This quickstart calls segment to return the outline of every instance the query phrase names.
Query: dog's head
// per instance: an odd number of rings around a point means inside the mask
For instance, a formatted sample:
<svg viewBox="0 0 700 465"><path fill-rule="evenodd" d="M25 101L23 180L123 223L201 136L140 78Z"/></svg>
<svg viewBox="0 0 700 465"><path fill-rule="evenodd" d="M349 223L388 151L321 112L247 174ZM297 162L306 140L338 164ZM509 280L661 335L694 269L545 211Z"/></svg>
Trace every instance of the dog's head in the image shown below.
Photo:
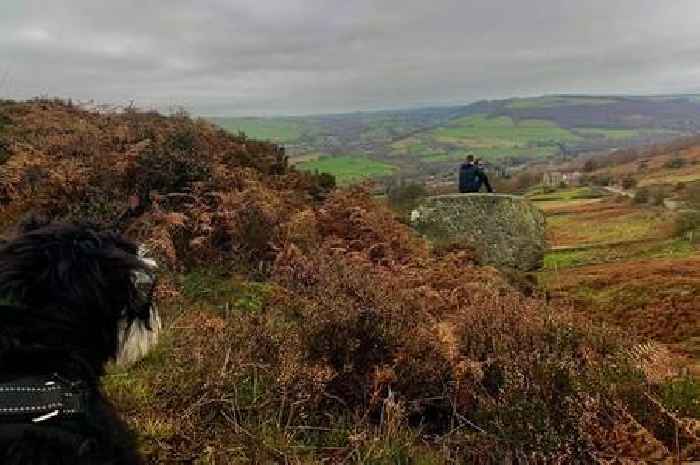
<svg viewBox="0 0 700 465"><path fill-rule="evenodd" d="M139 256L136 244L113 232L104 232L87 225L53 224L32 221L27 223L15 237L0 244L0 298L5 305L0 312L0 335L7 331L20 345L72 351L80 354L100 373L106 361L117 356L122 336L120 332L134 324L148 328L151 320L152 279L142 279L152 275L152 268Z"/></svg>

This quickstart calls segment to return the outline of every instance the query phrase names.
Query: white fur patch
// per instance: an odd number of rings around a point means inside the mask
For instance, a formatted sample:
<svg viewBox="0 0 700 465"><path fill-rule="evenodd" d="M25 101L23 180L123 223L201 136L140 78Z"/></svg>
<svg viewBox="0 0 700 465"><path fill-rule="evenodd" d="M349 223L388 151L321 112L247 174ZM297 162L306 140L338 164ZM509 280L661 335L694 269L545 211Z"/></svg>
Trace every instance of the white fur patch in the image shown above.
<svg viewBox="0 0 700 465"><path fill-rule="evenodd" d="M142 321L135 321L128 327L126 321L120 322L118 330L118 353L116 359L117 365L128 366L144 358L153 348L157 344L162 324L157 307L154 303L151 309L149 323L150 331ZM138 252L141 261L149 268L154 270L158 267L154 259L146 258L148 251L144 246L140 246ZM137 285L153 285L153 278L149 275L142 272L136 272L134 275L134 280Z"/></svg>

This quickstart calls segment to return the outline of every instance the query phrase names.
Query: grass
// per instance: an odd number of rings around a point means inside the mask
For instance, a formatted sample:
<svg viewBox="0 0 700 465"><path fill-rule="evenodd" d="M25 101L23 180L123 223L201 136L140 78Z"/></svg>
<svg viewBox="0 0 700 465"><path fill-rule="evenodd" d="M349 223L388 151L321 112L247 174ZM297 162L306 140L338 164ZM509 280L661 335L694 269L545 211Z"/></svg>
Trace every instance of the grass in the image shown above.
<svg viewBox="0 0 700 465"><path fill-rule="evenodd" d="M674 413L682 417L687 417L700 418L700 381L699 381L688 376L678 380L674 380L663 385L661 389L663 403Z"/></svg>
<svg viewBox="0 0 700 465"><path fill-rule="evenodd" d="M199 269L185 275L182 282L183 296L191 301L191 309L207 309L212 310L219 314L234 312L243 313L256 313L261 309L270 290L269 285L242 280L216 269Z"/></svg>
<svg viewBox="0 0 700 465"><path fill-rule="evenodd" d="M392 174L396 168L392 165L370 159L362 155L341 155L343 156L323 157L316 160L299 163L295 166L302 170L324 172L329 173L335 176L338 183L344 185L355 183L367 178L384 176Z"/></svg>
<svg viewBox="0 0 700 465"><path fill-rule="evenodd" d="M611 140L623 140L630 139L640 136L640 130L630 129L620 129L598 128L575 128L573 132L588 137L603 138Z"/></svg>
<svg viewBox="0 0 700 465"><path fill-rule="evenodd" d="M544 257L544 270L557 270L594 264L616 262L635 259L680 259L689 257L696 252L695 247L687 241L679 239L671 239L652 244L621 244L605 247L577 250L567 250L550 252Z"/></svg>
<svg viewBox="0 0 700 465"><path fill-rule="evenodd" d="M448 125L394 142L391 147L395 155L418 157L424 161L435 162L455 161L461 159L467 151L481 158L488 159L511 157L543 157L556 154L560 151L559 143L569 143L579 141L580 137L570 131L561 128L551 121L530 119L517 122L508 117L489 117L485 115L477 115L452 120Z"/></svg>
<svg viewBox="0 0 700 465"><path fill-rule="evenodd" d="M301 122L285 118L211 118L211 121L228 131L236 134L243 131L250 138L262 140L268 140L277 143L289 143L297 141L304 133L305 128Z"/></svg>
<svg viewBox="0 0 700 465"><path fill-rule="evenodd" d="M596 199L604 197L607 194L598 189L587 187L581 187L577 188L560 190L552 193L541 194L537 193L537 190L528 193L527 196L532 202L550 202L557 201L561 202L586 199Z"/></svg>
<svg viewBox="0 0 700 465"><path fill-rule="evenodd" d="M468 151L461 150L451 153L434 153L422 157L422 160L434 162L455 161L463 160L467 152L473 154L479 158L495 160L500 158L517 157L540 158L556 154L559 149L554 146L540 146L536 147L515 147L511 148L485 147L469 148Z"/></svg>
<svg viewBox="0 0 700 465"><path fill-rule="evenodd" d="M698 248L688 241L670 236L675 214L667 211L640 208L605 200L590 204L580 204L569 191L558 196L571 199L540 203L544 205L556 203L557 209L548 210L548 235L551 242L573 246L590 244L594 247L569 250L552 251L545 256L543 270L539 274L540 285L557 298L572 303L578 311L590 318L624 328L632 334L664 343L676 354L683 354L681 358L673 358L674 367L684 367L692 376L700 376L700 334L697 323L696 301L700 293L700 278L697 273ZM696 381L672 380L662 388L661 396L665 405L684 415L697 416L700 396Z"/></svg>
<svg viewBox="0 0 700 465"><path fill-rule="evenodd" d="M651 176L642 178L639 183L639 187L653 186L654 185L670 184L674 185L678 183L692 183L700 180L700 165L698 171L694 173L677 174L671 173L664 173L660 175L651 175Z"/></svg>
<svg viewBox="0 0 700 465"><path fill-rule="evenodd" d="M437 140L445 142L460 143L475 148L519 148L549 145L559 142L572 142L580 140L578 136L567 130L559 127L552 122L543 120L524 120L516 123L509 117L501 117L491 118L481 115L456 119L448 126L434 130L432 134Z"/></svg>
<svg viewBox="0 0 700 465"><path fill-rule="evenodd" d="M548 217L548 237L552 244L566 246L612 242L635 241L658 238L672 225L672 221L667 214L651 210L616 208L606 210L581 213L573 213L556 215Z"/></svg>
<svg viewBox="0 0 700 465"><path fill-rule="evenodd" d="M613 128L574 128L573 131L577 134L587 137L598 138L604 138L613 141L626 140L646 136L680 135L681 133L672 130L658 129L635 129Z"/></svg>

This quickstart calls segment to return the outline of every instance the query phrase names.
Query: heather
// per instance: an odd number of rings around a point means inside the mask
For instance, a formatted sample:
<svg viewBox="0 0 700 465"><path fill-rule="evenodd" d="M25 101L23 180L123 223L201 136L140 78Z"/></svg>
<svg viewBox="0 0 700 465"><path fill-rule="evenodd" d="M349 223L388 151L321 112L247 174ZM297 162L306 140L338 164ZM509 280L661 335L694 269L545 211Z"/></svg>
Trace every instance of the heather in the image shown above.
<svg viewBox="0 0 700 465"><path fill-rule="evenodd" d="M105 379L105 390L140 435L142 448L151 463L348 463L367 464L638 463L675 457L698 458L692 413L674 393L693 389L669 384L660 373L663 350L574 315L566 304L549 305L543 297L522 295L498 270L475 263L473 251L455 245L436 250L362 188L336 189L328 176L299 172L289 166L283 150L275 145L225 133L208 123L181 114L168 117L132 109L106 113L88 112L64 102L0 103L0 223L8 231L29 212L60 220L84 220L115 228L145 243L162 265L158 294L167 326L160 348L132 369L113 369Z"/></svg>

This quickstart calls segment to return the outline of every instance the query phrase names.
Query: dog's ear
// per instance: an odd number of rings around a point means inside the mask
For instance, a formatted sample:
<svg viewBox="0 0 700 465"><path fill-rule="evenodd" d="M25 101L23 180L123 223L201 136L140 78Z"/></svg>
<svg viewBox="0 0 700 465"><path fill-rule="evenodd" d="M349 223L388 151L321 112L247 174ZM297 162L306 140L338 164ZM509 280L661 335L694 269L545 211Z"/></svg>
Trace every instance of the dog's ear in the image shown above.
<svg viewBox="0 0 700 465"><path fill-rule="evenodd" d="M89 348L98 365L115 355L117 347L117 327L120 320L129 324L135 320L150 321L150 293L140 291L136 281L137 273L153 273L139 256L137 245L116 233L98 231L88 226L57 224L51 224L30 231L0 245L0 297L12 298L16 305L31 309L34 315L40 315L47 320L62 319L67 329L50 335L51 339L64 338L60 343ZM70 336L68 328L75 333Z"/></svg>

